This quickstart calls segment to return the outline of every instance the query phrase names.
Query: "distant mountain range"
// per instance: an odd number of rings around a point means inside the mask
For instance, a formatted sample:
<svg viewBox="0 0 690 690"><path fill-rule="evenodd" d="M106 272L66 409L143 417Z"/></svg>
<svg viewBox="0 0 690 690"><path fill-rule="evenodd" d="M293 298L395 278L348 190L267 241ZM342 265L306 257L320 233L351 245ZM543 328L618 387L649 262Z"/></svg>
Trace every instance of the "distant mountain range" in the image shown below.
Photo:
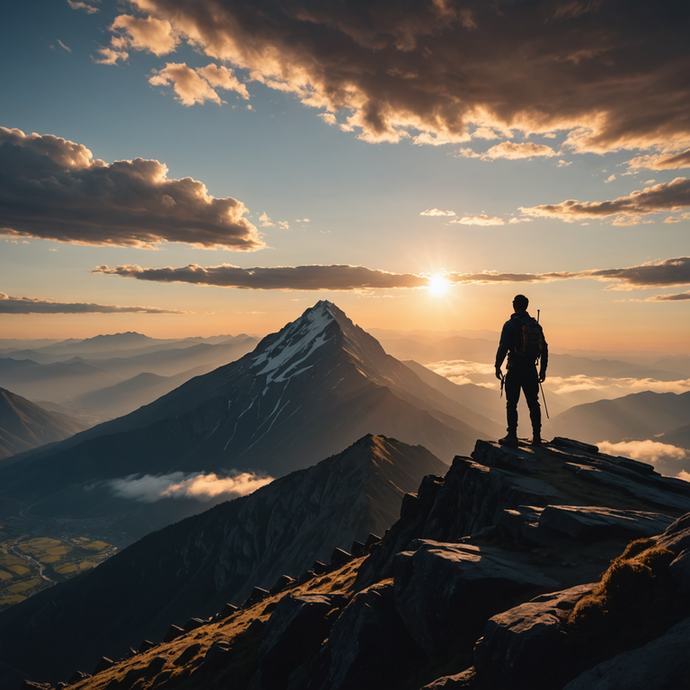
<svg viewBox="0 0 690 690"><path fill-rule="evenodd" d="M630 439L653 439L658 436L678 429L690 420L690 391L680 394L645 391L610 400L602 400L573 407L551 420L553 435L574 436L590 443L597 443L603 441L618 442Z"/></svg>
<svg viewBox="0 0 690 690"><path fill-rule="evenodd" d="M44 444L63 440L83 430L86 427L77 420L58 413L51 412L5 389L0 388L0 459L35 448Z"/></svg>
<svg viewBox="0 0 690 690"><path fill-rule="evenodd" d="M241 471L263 472L275 477L309 466L347 446L368 433L395 437L406 443L423 445L447 463L455 454L470 452L477 438L495 438L502 427L426 383L406 366L386 353L376 340L351 322L334 304L322 301L280 331L263 339L254 351L236 361L190 381L152 403L121 418L98 425L57 446L12 458L0 472L0 493L31 504L31 514L46 519L59 517L110 523L110 529L131 534L129 539L202 509L180 499L172 506L164 502L147 506L110 495L109 482L133 475Z"/></svg>
<svg viewBox="0 0 690 690"><path fill-rule="evenodd" d="M271 588L283 574L296 578L317 559L328 562L335 546L349 550L354 539L364 543L371 532L381 536L399 517L402 494L415 491L424 475L444 475L448 467L423 447L407 445L392 439L367 435L342 452L306 469L278 479L247 497L230 501L146 537L85 575L48 590L0 614L0 659L39 676L67 677L75 667L92 668L103 653L114 657L124 654L130 646L138 647L145 638L160 639L172 621L182 625L192 616L208 616L220 610L226 602L241 603L256 585Z"/></svg>

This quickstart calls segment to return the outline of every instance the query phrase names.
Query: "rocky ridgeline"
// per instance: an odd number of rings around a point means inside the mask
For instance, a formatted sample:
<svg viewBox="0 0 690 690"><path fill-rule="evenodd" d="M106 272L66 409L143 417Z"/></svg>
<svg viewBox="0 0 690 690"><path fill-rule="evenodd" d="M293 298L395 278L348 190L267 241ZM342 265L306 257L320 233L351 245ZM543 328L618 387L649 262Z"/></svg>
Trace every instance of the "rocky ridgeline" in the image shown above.
<svg viewBox="0 0 690 690"><path fill-rule="evenodd" d="M354 560L343 552L335 553L330 566L320 566L273 592L254 592L243 608L169 634L175 638L102 670L92 678L74 678L74 688L248 688L252 690L330 690L474 688L478 690L587 690L688 687L690 627L690 484L657 474L650 465L598 453L595 447L561 438L541 447L508 448L479 440L471 457L456 457L446 476L426 476L416 495L405 495L399 520L365 556Z"/></svg>

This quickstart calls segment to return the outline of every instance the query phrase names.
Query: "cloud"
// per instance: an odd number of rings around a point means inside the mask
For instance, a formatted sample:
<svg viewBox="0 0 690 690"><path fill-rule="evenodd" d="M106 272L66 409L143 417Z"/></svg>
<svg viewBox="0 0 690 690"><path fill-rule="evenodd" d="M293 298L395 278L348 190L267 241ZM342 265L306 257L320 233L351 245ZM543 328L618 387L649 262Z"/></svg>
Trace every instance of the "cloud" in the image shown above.
<svg viewBox="0 0 690 690"><path fill-rule="evenodd" d="M568 222L581 218L603 218L613 216L620 216L624 218L622 225L627 220L631 224L637 224L640 216L660 212L690 207L690 178L676 178L672 182L658 184L640 191L636 191L627 196L604 202L581 202L574 200L569 200L553 205L542 205L534 207L521 207L520 212L535 217L544 217L559 218Z"/></svg>
<svg viewBox="0 0 690 690"><path fill-rule="evenodd" d="M572 161L559 160L557 166L558 167L566 167L572 164Z"/></svg>
<svg viewBox="0 0 690 690"><path fill-rule="evenodd" d="M626 457L645 462L650 462L654 463L663 458L670 458L679 460L688 458L690 454L687 450L673 445L649 440L644 440L640 441L636 441L613 443L607 441L603 441L597 444L599 448L600 452L611 455L622 455Z"/></svg>
<svg viewBox="0 0 690 690"><path fill-rule="evenodd" d="M488 149L485 153L481 154L482 160L494 160L500 158L512 160L523 159L530 159L534 157L552 157L557 155L556 151L548 146L531 142L523 143L504 142Z"/></svg>
<svg viewBox="0 0 690 690"><path fill-rule="evenodd" d="M0 127L0 235L16 238L30 237L74 244L152 248L164 241L186 243L200 247L252 251L265 246L256 228L244 216L248 210L241 202L229 197L216 199L209 194L204 184L191 178L168 179L166 166L155 160L118 161L110 164L94 158L85 146L50 135L25 134L19 130Z"/></svg>
<svg viewBox="0 0 690 690"><path fill-rule="evenodd" d="M175 50L180 41L179 37L169 21L157 19L153 17L140 18L124 14L117 17L108 29L115 34L111 39L111 47L116 50L127 49L150 52L157 56L165 55Z"/></svg>
<svg viewBox="0 0 690 690"><path fill-rule="evenodd" d="M215 88L220 88L237 92L243 98L248 99L249 95L245 85L240 83L230 69L212 64L193 70L183 63L166 63L166 67L153 72L148 81L153 86L172 86L176 94L176 99L186 106L212 101L220 105L222 101Z"/></svg>
<svg viewBox="0 0 690 690"><path fill-rule="evenodd" d="M409 273L394 273L362 266L340 265L313 265L290 267L266 267L242 268L228 264L208 267L192 264L185 267L143 268L137 265L120 265L112 268L106 265L99 266L91 273L122 276L139 280L167 283L178 282L233 288L288 290L353 290L427 287L429 276ZM543 283L573 279L590 279L617 284L622 288L643 288L690 283L690 256L625 268L599 269L571 272L567 271L538 273L501 273L489 271L478 273L445 273L445 278L452 282L464 284L523 283Z"/></svg>
<svg viewBox="0 0 690 690"><path fill-rule="evenodd" d="M140 280L167 283L178 282L232 288L264 290L302 290L315 291L322 290L345 291L359 290L426 287L429 278L412 274L400 274L371 269L361 266L339 265L316 265L289 267L251 268L247 269L227 264L207 268L193 264L180 268L145 268L135 265L129 265L113 267L99 266L92 273L118 276Z"/></svg>
<svg viewBox="0 0 690 690"><path fill-rule="evenodd" d="M214 59L247 71L252 78L274 89L294 93L305 104L330 114L345 113L344 125L368 141L396 141L416 133L418 144L466 140L469 132L516 129L526 133L567 133L567 144L579 151L603 152L619 148L645 148L690 140L689 99L686 60L687 26L681 11L648 3L564 1L556 3L467 2L462 4L441 1L407 4L403 13L395 0L373 0L367 3L272 3L265 0L240 0L220 3L213 0L131 0L140 13L171 25L170 36L177 36ZM147 51L151 43L140 39Z"/></svg>
<svg viewBox="0 0 690 690"><path fill-rule="evenodd" d="M59 44L61 48L69 53L71 53L72 52L70 48L66 45L59 39L57 39L57 43Z"/></svg>
<svg viewBox="0 0 690 690"><path fill-rule="evenodd" d="M640 169L647 169L660 170L686 168L690 167L690 149L680 153L670 154L647 155L634 158L627 162L629 166L632 170Z"/></svg>
<svg viewBox="0 0 690 690"><path fill-rule="evenodd" d="M152 503L165 498L184 498L208 501L221 497L229 499L249 494L273 481L272 477L258 475L251 473L239 473L221 477L214 473L205 474L201 473L186 474L182 472L174 472L163 476L143 475L132 475L107 481L106 485L115 496L145 503Z"/></svg>
<svg viewBox="0 0 690 690"><path fill-rule="evenodd" d="M74 10L81 9L85 11L89 14L94 14L99 12L99 8L95 7L92 3L100 2L100 0L89 0L89 2L83 2L79 0L67 0L68 5Z"/></svg>
<svg viewBox="0 0 690 690"><path fill-rule="evenodd" d="M427 363L423 366L427 368L459 385L467 384L471 383L493 389L499 387L494 382L483 382L482 378L488 376L495 377L495 369L494 365L475 362L464 360L442 360L437 362Z"/></svg>
<svg viewBox="0 0 690 690"><path fill-rule="evenodd" d="M450 223L469 225L489 226L496 225L504 225L505 221L498 217L491 217L485 214L475 216L465 216L459 219L451 220Z"/></svg>
<svg viewBox="0 0 690 690"><path fill-rule="evenodd" d="M160 309L155 307L102 305L91 303L62 303L51 299L39 298L10 296L0 291L0 314L57 314L108 313L135 313L158 314L181 314L188 313L183 311Z"/></svg>
<svg viewBox="0 0 690 690"><path fill-rule="evenodd" d="M658 302L688 301L690 298L690 291L681 293L657 295L646 299L643 301Z"/></svg>
<svg viewBox="0 0 690 690"><path fill-rule="evenodd" d="M97 64L114 65L120 60L124 61L128 59L129 53L124 50L118 50L108 47L101 47L96 50L102 56L99 58L92 56L92 60Z"/></svg>
<svg viewBox="0 0 690 690"><path fill-rule="evenodd" d="M457 214L453 211L447 210L445 211L435 208L431 209L427 209L419 214L421 216L429 216L433 217L442 216L454 216Z"/></svg>
<svg viewBox="0 0 690 690"><path fill-rule="evenodd" d="M671 381L663 381L647 378L629 378L595 377L583 375L575 375L568 377L562 377L552 376L548 377L545 386L549 389L560 395L581 391L595 391L602 395L611 398L638 392L651 391L659 393L670 393L681 394L690 390L690 379Z"/></svg>

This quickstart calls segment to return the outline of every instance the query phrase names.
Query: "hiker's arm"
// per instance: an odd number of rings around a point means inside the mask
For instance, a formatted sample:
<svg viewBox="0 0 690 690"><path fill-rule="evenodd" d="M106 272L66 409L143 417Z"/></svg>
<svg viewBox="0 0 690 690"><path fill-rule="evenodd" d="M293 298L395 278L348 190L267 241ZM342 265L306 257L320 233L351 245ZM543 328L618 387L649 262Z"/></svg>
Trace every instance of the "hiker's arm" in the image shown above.
<svg viewBox="0 0 690 690"><path fill-rule="evenodd" d="M546 377L546 372L548 364L548 345L544 339L541 355L540 362L540 367L539 378L540 382L544 381Z"/></svg>
<svg viewBox="0 0 690 690"><path fill-rule="evenodd" d="M501 334L499 345L496 356L495 367L496 376L499 380L502 376L501 371L501 367L504 361L511 343L510 334L510 321L504 324Z"/></svg>

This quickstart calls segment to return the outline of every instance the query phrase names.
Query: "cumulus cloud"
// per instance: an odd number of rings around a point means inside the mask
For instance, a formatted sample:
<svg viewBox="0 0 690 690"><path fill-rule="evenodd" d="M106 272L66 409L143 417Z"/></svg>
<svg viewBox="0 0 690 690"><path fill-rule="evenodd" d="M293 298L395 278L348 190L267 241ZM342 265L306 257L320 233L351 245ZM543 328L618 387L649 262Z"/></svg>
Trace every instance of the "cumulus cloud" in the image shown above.
<svg viewBox="0 0 690 690"><path fill-rule="evenodd" d="M243 98L248 99L249 95L245 85L239 82L230 69L212 64L194 70L183 63L166 63L165 67L154 72L148 81L153 86L172 86L178 100L185 106L190 106L210 101L219 104L223 102L215 89L220 88L237 92Z"/></svg>
<svg viewBox="0 0 690 690"><path fill-rule="evenodd" d="M412 274L400 274L371 269L361 266L339 265L316 265L289 267L251 268L247 269L227 264L207 268L193 264L180 268L143 268L137 265L127 265L114 267L100 266L91 272L109 275L115 275L139 280L169 283L177 282L233 288L263 290L322 290L345 291L372 289L411 288L428 286L428 278Z"/></svg>
<svg viewBox="0 0 690 690"><path fill-rule="evenodd" d="M251 473L237 473L219 477L216 473L192 473L174 472L163 476L143 475L135 475L109 480L106 484L117 497L134 500L145 503L151 503L167 498L188 498L204 501L208 501L222 497L229 499L249 494L273 481L272 477L258 475Z"/></svg>
<svg viewBox="0 0 690 690"><path fill-rule="evenodd" d="M415 133L419 144L466 140L469 132L505 131L512 128L527 133L567 132L567 144L578 150L602 152L618 148L648 147L690 140L689 102L686 54L687 26L672 10L662 10L653 3L564 1L552 3L422 2L405 5L405 12L392 0L375 0L365 3L273 3L266 0L240 0L220 3L213 0L130 0L142 15L170 24L170 37L179 37L211 57L244 70L269 87L296 94L304 103L332 115L341 111L346 115L344 125L370 141L395 141ZM152 44L139 38L146 51Z"/></svg>
<svg viewBox="0 0 690 690"><path fill-rule="evenodd" d="M42 298L22 297L10 296L0 291L0 314L70 314L93 313L135 313L158 314L180 314L187 313L182 311L161 309L155 307L102 305L91 303L63 303L50 299Z"/></svg>
<svg viewBox="0 0 690 690"><path fill-rule="evenodd" d="M520 212L535 217L559 218L569 223L580 218L602 218L617 216L624 219L617 224L638 224L640 216L690 207L690 178L676 178L672 182L659 184L610 201L596 202L581 202L574 200L568 200L557 204L532 207L521 207Z"/></svg>
<svg viewBox="0 0 690 690"><path fill-rule="evenodd" d="M640 169L646 169L661 170L686 168L690 167L690 148L680 153L670 154L665 154L647 155L634 158L627 162L629 166L632 170Z"/></svg>
<svg viewBox="0 0 690 690"><path fill-rule="evenodd" d="M222 248L244 251L256 250L265 246L256 228L244 216L248 211L241 202L231 198L215 198L209 194L204 184L191 178L168 179L166 166L155 160L118 161L110 164L94 158L85 146L50 135L26 134L19 130L0 127L0 235L16 238L29 237L76 244L153 248L161 242L180 242L206 248Z"/></svg>
<svg viewBox="0 0 690 690"><path fill-rule="evenodd" d="M111 47L116 50L122 50L127 49L150 52L157 56L165 55L175 50L180 40L177 33L169 21L156 19L155 17L140 18L124 14L117 16L109 28L115 34L111 39Z"/></svg>
<svg viewBox="0 0 690 690"><path fill-rule="evenodd" d="M442 217L440 216L456 216L456 212L449 210L442 210L435 208L431 209L427 209L419 214L421 216Z"/></svg>

